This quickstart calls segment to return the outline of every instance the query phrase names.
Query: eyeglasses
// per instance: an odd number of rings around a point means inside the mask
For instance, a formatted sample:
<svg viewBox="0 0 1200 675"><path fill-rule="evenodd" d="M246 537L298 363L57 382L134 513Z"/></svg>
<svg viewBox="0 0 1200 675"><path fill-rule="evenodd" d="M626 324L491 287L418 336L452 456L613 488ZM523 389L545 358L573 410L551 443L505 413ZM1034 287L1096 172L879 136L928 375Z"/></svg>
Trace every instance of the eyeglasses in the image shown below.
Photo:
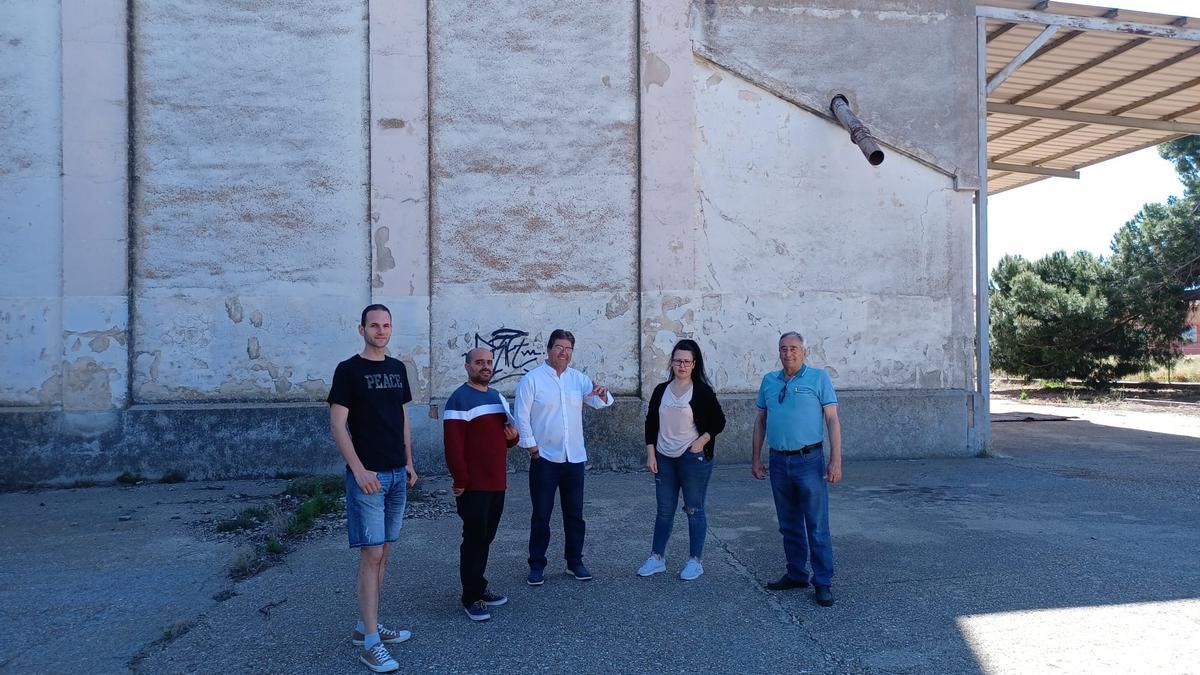
<svg viewBox="0 0 1200 675"><path fill-rule="evenodd" d="M693 366L695 362L691 360L674 359L671 363L675 366L682 367L688 367Z"/></svg>

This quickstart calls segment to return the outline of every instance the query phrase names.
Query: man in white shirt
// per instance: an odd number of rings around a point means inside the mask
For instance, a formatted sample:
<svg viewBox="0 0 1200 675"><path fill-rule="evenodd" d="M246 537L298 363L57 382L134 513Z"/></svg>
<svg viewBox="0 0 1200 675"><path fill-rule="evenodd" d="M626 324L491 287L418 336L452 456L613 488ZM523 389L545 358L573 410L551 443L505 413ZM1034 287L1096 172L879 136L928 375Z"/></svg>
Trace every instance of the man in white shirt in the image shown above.
<svg viewBox="0 0 1200 675"><path fill-rule="evenodd" d="M526 374L516 386L515 413L521 445L529 451L531 458L529 476L532 507L528 561L530 568L527 584L534 586L544 584L544 571L550 535L549 523L553 510L556 490L561 494L565 538L564 553L569 574L580 580L593 578L581 560L586 524L582 515L584 472L587 457L582 428L582 403L598 409L612 405L613 399L606 387L594 383L589 376L569 366L572 360L575 338L571 332L556 328L547 342L547 361Z"/></svg>

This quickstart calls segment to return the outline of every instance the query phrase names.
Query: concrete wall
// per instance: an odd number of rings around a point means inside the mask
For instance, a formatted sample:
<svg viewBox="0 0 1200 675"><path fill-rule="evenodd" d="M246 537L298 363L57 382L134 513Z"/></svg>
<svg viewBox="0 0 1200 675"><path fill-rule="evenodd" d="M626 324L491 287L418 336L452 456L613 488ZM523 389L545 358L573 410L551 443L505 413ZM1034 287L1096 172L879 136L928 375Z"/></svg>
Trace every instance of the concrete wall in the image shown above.
<svg viewBox="0 0 1200 675"><path fill-rule="evenodd" d="M61 51L59 7L53 3L1 0L0 5L0 243L0 344L4 345L0 366L0 405L61 405L62 325L61 275L62 265L62 180L60 176L61 126Z"/></svg>
<svg viewBox="0 0 1200 675"><path fill-rule="evenodd" d="M695 69L697 198L701 215L697 247L698 293L664 299L663 305L690 315L690 323L721 356L713 381L723 391L755 391L763 372L778 366L772 346L780 333L795 328L809 341L810 362L828 369L838 389L968 389L972 372L969 349L973 331L970 297L970 240L961 235L962 224L971 220L971 194L954 191L952 179L897 153L879 167L872 167L848 145L845 130L721 69L701 61Z"/></svg>
<svg viewBox="0 0 1200 675"><path fill-rule="evenodd" d="M143 0L134 3L134 171L137 178L133 202L133 393L135 402L239 400L315 400L327 393L332 364L356 351L353 310L369 302L368 261L367 22L365 0L278 3L268 10L256 3Z"/></svg>
<svg viewBox="0 0 1200 675"><path fill-rule="evenodd" d="M497 2L433 3L430 17L432 166L433 395L446 396L463 381L462 354L483 341L495 344L508 339L506 329L526 333L527 346L503 350L508 373L518 373L542 352L550 329L564 326L577 334L576 362L619 394L638 392L637 272L637 196L636 3L629 0L598 3L589 1ZM511 392L516 377L504 381L502 387Z"/></svg>
<svg viewBox="0 0 1200 675"><path fill-rule="evenodd" d="M576 364L620 394L614 408L586 414L592 463L602 468L639 466L644 398L665 373L669 348L681 336L699 340L731 420L718 461L747 461L753 392L775 362L775 340L781 331L799 329L810 341L812 363L828 368L839 391L849 457L954 456L979 451L974 421L971 214L974 156L974 23L968 2L713 1L420 3L361 0L280 3L267 8L237 0L62 0L62 5L0 1L2 46L21 57L0 61L0 98L14 121L0 126L2 404L0 446L7 484L183 469L195 478L337 468L323 401L335 363L358 350L357 311L370 300L393 307L393 353L409 365L416 398L410 411L419 471L442 472L439 403L462 381L461 354L478 343L494 345L502 391L511 392L521 372L540 363L549 330L565 326L577 334ZM887 162L872 169L823 109L838 92L846 94L886 144Z"/></svg>
<svg viewBox="0 0 1200 675"><path fill-rule="evenodd" d="M975 1L961 0L697 0L693 35L697 51L708 59L763 84L780 95L825 114L833 94L844 94L877 136L902 150L959 179L959 188L978 188L975 68Z"/></svg>

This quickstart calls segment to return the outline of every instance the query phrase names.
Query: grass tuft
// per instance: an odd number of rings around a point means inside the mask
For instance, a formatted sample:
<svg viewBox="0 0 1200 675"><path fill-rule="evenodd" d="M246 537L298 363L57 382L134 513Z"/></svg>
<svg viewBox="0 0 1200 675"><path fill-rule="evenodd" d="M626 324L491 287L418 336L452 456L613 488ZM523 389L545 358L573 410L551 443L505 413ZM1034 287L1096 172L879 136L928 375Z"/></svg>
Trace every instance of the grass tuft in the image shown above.
<svg viewBox="0 0 1200 675"><path fill-rule="evenodd" d="M216 532L231 532L252 529L272 521L276 514L276 510L272 506L248 507L236 516L218 522L215 528Z"/></svg>
<svg viewBox="0 0 1200 675"><path fill-rule="evenodd" d="M144 482L145 478L141 473L127 471L122 473L116 478L116 482L123 485L135 485Z"/></svg>
<svg viewBox="0 0 1200 675"><path fill-rule="evenodd" d="M181 483L187 480L187 476L186 472L180 469L174 469L163 474L159 482L165 484L170 484Z"/></svg>
<svg viewBox="0 0 1200 675"><path fill-rule="evenodd" d="M338 510L341 503L340 498L321 492L315 496L303 501L292 516L286 528L287 534L294 536L303 534L312 528L318 516Z"/></svg>
<svg viewBox="0 0 1200 675"><path fill-rule="evenodd" d="M341 475L323 475L319 476L305 476L291 480L282 494L302 499L309 499L322 494L330 496L342 497L345 492L345 478Z"/></svg>

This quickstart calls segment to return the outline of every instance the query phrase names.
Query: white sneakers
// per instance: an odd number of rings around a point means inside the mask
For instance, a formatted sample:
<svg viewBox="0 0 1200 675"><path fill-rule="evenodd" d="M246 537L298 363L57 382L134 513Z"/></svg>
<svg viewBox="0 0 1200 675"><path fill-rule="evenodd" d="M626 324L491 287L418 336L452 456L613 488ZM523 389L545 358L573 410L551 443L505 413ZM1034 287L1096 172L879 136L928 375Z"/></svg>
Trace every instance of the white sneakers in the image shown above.
<svg viewBox="0 0 1200 675"><path fill-rule="evenodd" d="M703 567L699 560L693 559L689 559L679 574L680 578L684 580L693 580L699 577L703 572Z"/></svg>
<svg viewBox="0 0 1200 675"><path fill-rule="evenodd" d="M637 572L638 576L647 577L662 572L666 571L665 557L661 557L651 554Z"/></svg>
<svg viewBox="0 0 1200 675"><path fill-rule="evenodd" d="M666 558L651 554L637 572L638 576L644 577L648 577L666 570ZM693 559L689 559L681 571L679 577L684 580L694 580L704 573L703 567L699 560Z"/></svg>

